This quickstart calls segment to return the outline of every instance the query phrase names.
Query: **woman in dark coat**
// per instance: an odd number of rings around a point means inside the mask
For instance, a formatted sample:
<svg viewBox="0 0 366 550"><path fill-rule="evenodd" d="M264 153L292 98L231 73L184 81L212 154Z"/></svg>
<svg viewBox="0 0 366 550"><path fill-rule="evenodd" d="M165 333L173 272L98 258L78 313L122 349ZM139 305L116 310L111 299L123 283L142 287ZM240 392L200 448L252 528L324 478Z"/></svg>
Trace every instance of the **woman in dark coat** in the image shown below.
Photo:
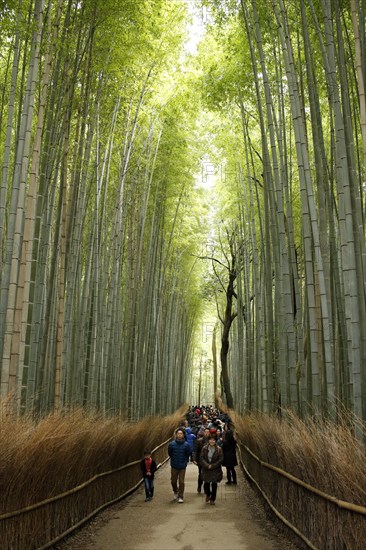
<svg viewBox="0 0 366 550"><path fill-rule="evenodd" d="M223 475L221 466L223 459L223 453L221 448L217 445L216 436L215 434L210 434L208 442L202 449L200 457L201 466L202 466L201 474L204 484L204 491L206 495L206 503L215 504L217 489L217 485L222 479Z"/></svg>
<svg viewBox="0 0 366 550"><path fill-rule="evenodd" d="M234 437L233 432L230 427L230 425L226 424L225 427L222 447L223 453L223 464L226 468L227 476L227 480L226 484L230 485L233 484L237 484L237 478L235 468L237 464L236 449L236 441Z"/></svg>

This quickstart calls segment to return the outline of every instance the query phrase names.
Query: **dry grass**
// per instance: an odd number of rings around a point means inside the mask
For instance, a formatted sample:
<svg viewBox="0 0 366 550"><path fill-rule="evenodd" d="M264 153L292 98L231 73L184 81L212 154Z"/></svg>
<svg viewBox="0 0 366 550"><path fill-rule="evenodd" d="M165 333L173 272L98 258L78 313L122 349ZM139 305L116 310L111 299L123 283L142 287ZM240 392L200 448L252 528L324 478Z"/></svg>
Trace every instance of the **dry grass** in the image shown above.
<svg viewBox="0 0 366 550"><path fill-rule="evenodd" d="M244 462L248 470L277 510L309 540L318 548L325 548L361 550L365 547L366 533L366 515L358 514L338 506L335 502L322 498L294 483L270 469L261 467L242 446L245 445L260 459L289 473L311 486L337 499L353 504L365 506L366 498L366 474L365 445L354 437L349 419L345 416L337 425L329 421L309 418L304 422L290 411L283 411L282 418L258 413L249 414L244 417L232 413L238 441L243 451Z"/></svg>
<svg viewBox="0 0 366 550"><path fill-rule="evenodd" d="M119 417L107 418L100 415L87 413L81 409L51 414L37 422L29 417L15 417L10 413L7 401L0 406L1 421L0 426L0 514L16 510L64 492L91 478L96 474L114 469L141 458L146 447L153 448L172 436L174 430L184 417L187 407L183 407L169 417L151 417L137 423L129 423Z"/></svg>
<svg viewBox="0 0 366 550"><path fill-rule="evenodd" d="M96 474L108 471L142 458L143 450L148 447L153 448L171 437L174 430L184 418L188 407L184 406L169 417L151 417L132 424L119 417L108 418L80 410L66 411L48 416L36 422L33 418L13 416L9 403L3 402L0 406L1 421L0 426L0 514L17 510L64 492L88 480ZM263 461L273 464L334 497L356 504L364 505L366 498L366 473L365 446L355 439L347 417L336 426L330 422L308 419L304 422L289 411L284 411L282 418L255 413L242 417L229 410L233 419L239 443L247 446ZM141 476L138 465L108 478L101 478L86 491L58 502L55 509L46 507L0 524L1 539L7 541L6 547L32 548L40 547L100 506L131 488ZM282 513L291 512L290 520L319 547L325 547L322 537L326 533L329 548L361 548L365 537L364 517L332 508L307 494L284 479L280 480L273 472L265 472L252 461L249 466L260 476L264 491L269 494ZM167 452L165 448L158 451L161 461Z"/></svg>
<svg viewBox="0 0 366 550"><path fill-rule="evenodd" d="M244 417L235 416L235 425L239 439L248 447L262 460L277 466L299 478L305 482L339 499L357 504L364 505L366 498L366 474L365 445L355 439L347 418L340 421L337 425L329 421L314 420L310 418L303 421L290 411L286 411L282 418L256 413L250 414Z"/></svg>

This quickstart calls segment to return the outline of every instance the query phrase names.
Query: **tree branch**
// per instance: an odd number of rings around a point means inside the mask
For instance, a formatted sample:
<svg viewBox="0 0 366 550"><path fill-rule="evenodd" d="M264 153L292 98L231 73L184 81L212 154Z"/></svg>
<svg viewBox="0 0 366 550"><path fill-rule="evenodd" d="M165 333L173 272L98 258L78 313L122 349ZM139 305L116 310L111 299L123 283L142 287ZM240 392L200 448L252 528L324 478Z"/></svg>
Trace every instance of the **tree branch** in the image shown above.
<svg viewBox="0 0 366 550"><path fill-rule="evenodd" d="M215 300L217 312L218 317L222 324L224 324L224 321L221 315L220 314L218 302L216 294L216 291L215 293Z"/></svg>
<svg viewBox="0 0 366 550"><path fill-rule="evenodd" d="M216 262L222 266L229 271L229 267L221 262L217 259L213 257L209 256L197 256L193 254L190 255L193 256L199 259L210 260L214 262Z"/></svg>
<svg viewBox="0 0 366 550"><path fill-rule="evenodd" d="M215 268L214 264L212 264L212 267L215 275L218 281L224 292L226 292L225 286L224 286L223 282L222 282L220 277Z"/></svg>

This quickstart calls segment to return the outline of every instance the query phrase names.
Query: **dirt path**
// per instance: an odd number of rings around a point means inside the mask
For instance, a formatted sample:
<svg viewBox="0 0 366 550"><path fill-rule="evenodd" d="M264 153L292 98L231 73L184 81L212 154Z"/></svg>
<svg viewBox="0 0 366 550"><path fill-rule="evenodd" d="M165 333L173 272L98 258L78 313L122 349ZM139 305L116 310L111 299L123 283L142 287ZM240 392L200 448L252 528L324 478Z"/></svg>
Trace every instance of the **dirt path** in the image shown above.
<svg viewBox="0 0 366 550"><path fill-rule="evenodd" d="M290 542L286 536L280 533L266 516L254 493L238 468L238 486L227 486L224 481L219 485L216 506L206 505L204 496L197 493L197 467L191 463L187 468L185 496L183 505L173 500L173 495L170 484L170 467L168 462L156 473L154 501L144 502L144 490L142 486L132 495L102 514L94 521L76 535L63 544L58 546L59 550L240 550L293 550L300 547Z"/></svg>

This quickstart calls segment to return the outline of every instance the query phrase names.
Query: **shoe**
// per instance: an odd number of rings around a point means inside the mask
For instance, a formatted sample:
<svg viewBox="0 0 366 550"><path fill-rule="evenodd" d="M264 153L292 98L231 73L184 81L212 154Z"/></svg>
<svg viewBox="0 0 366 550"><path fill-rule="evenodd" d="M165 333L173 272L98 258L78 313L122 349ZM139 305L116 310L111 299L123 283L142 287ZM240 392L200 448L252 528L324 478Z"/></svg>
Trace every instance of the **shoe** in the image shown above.
<svg viewBox="0 0 366 550"><path fill-rule="evenodd" d="M237 485L237 481L235 481L231 484L236 485Z"/></svg>
<svg viewBox="0 0 366 550"><path fill-rule="evenodd" d="M206 495L206 503L209 503L210 501L210 496Z"/></svg>
<svg viewBox="0 0 366 550"><path fill-rule="evenodd" d="M214 500L210 500L210 504L213 505L215 505L215 501Z"/></svg>
<svg viewBox="0 0 366 550"><path fill-rule="evenodd" d="M183 498L179 497L178 499L178 503L183 503L184 502Z"/></svg>
<svg viewBox="0 0 366 550"><path fill-rule="evenodd" d="M230 485L233 483L229 481L228 482L227 480L226 485Z"/></svg>
<svg viewBox="0 0 366 550"><path fill-rule="evenodd" d="M145 502L151 501L151 497L146 497L145 500Z"/></svg>
<svg viewBox="0 0 366 550"><path fill-rule="evenodd" d="M198 492L200 495L201 491L201 489L200 486L197 490L197 494Z"/></svg>
<svg viewBox="0 0 366 550"><path fill-rule="evenodd" d="M173 499L176 500L178 499L178 493L173 493Z"/></svg>

